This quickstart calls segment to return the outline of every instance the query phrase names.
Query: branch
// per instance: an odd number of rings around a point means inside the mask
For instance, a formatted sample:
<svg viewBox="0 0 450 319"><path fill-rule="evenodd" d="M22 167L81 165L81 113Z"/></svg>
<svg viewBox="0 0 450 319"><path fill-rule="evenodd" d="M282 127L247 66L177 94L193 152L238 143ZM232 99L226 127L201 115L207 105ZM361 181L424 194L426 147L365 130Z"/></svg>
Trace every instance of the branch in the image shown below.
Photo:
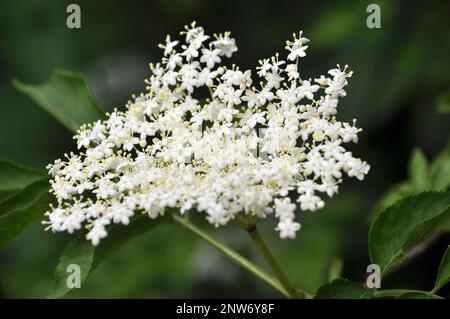
<svg viewBox="0 0 450 319"><path fill-rule="evenodd" d="M290 299L290 295L286 289L280 283L278 280L250 261L235 251L214 239L201 229L179 215L173 214L173 219L175 223L190 231L220 251L232 261L243 268L251 273L255 276L263 281L276 290L284 296Z"/></svg>

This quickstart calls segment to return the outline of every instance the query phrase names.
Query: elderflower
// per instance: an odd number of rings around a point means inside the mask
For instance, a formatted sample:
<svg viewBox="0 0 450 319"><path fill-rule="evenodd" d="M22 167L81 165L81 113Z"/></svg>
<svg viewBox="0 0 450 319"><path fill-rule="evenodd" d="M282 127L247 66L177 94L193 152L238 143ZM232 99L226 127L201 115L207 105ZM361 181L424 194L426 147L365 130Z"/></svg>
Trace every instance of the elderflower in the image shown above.
<svg viewBox="0 0 450 319"><path fill-rule="evenodd" d="M70 153L47 167L51 176L51 191L57 199L57 206L50 209L45 222L53 232L67 231L71 233L82 228L87 230L86 239L96 245L108 235L108 225L117 224L128 225L135 215L145 214L153 219L175 209L181 214L193 211L204 213L208 222L216 226L225 225L239 214L262 218L272 215L279 221L275 227L281 238L295 238L301 226L296 220L297 211L314 211L324 207L323 195L335 196L344 175L362 180L369 170L369 165L345 149L347 143L356 143L361 129L356 127L356 120L352 124L336 120L338 99L346 95L345 89L352 74L347 66L335 68L315 79L302 79L298 71L299 59L306 55L308 39L294 33L294 41L287 41L288 60L282 60L278 54L270 58L260 60L256 71L257 79L253 78L251 70L241 70L237 65L227 66L222 61L237 51L236 43L229 32L208 37L202 27L192 23L181 32L184 42L166 37L161 62L150 65L151 75L146 81L147 91L128 102L124 111L114 110L105 120L81 126L75 138L80 154ZM201 97L202 92L209 93L209 97Z"/></svg>

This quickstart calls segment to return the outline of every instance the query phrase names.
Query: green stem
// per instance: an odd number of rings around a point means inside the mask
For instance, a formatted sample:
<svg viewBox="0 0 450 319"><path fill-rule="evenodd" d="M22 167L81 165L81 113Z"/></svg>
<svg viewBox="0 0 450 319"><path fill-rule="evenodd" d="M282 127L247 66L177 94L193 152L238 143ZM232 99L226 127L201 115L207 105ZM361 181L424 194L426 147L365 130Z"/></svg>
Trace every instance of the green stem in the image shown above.
<svg viewBox="0 0 450 319"><path fill-rule="evenodd" d="M299 289L295 288L289 280L272 254L263 240L255 224L254 226L247 230L262 257L263 257L271 269L274 274L278 279L279 281L288 292L291 297L294 298L304 299L310 297L307 293Z"/></svg>
<svg viewBox="0 0 450 319"><path fill-rule="evenodd" d="M179 215L173 214L173 218L174 222L195 234L223 253L223 254L229 258L235 263L251 273L266 283L279 292L284 296L289 298L291 295L280 282L262 269L235 251L214 239L201 229Z"/></svg>
<svg viewBox="0 0 450 319"><path fill-rule="evenodd" d="M256 226L257 218L247 218L240 215L236 215L234 222L237 226L247 231L253 240L259 252L265 260L278 280L289 293L292 298L297 298L301 299L308 298L312 297L306 292L293 286L272 254L263 240Z"/></svg>

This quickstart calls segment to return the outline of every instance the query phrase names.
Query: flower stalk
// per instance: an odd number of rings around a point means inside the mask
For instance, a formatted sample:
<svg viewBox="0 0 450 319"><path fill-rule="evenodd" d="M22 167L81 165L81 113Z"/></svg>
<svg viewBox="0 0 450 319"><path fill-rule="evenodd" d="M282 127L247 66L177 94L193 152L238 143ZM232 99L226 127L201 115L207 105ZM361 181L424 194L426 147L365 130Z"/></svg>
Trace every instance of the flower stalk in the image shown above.
<svg viewBox="0 0 450 319"><path fill-rule="evenodd" d="M289 293L292 298L304 299L308 297L308 294L301 290L294 287L285 274L278 263L269 250L267 246L263 240L258 229L255 224L255 226L248 231L248 232L256 246L259 252L283 286Z"/></svg>
<svg viewBox="0 0 450 319"><path fill-rule="evenodd" d="M247 231L250 236L255 244L256 248L260 254L269 266L273 273L289 294L289 297L299 299L312 298L309 294L302 290L295 287L290 281L275 258L270 251L263 239L256 225L256 220L248 220L240 215L238 215L234 223L241 228Z"/></svg>
<svg viewBox="0 0 450 319"><path fill-rule="evenodd" d="M192 223L188 220L178 215L173 214L173 221L178 225L193 233L217 249L221 252L232 261L270 286L279 292L279 293L288 298L292 297L292 293L286 289L284 284L280 283L279 279L275 278L253 263L235 251L218 241L213 238L201 229Z"/></svg>

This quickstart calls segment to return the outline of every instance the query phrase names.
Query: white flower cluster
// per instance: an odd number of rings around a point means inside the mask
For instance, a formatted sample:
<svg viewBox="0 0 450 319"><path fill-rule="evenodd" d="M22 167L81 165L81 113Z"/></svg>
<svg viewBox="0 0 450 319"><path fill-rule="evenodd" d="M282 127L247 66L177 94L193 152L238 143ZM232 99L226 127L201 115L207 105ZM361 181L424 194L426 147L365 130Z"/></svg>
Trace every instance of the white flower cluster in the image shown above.
<svg viewBox="0 0 450 319"><path fill-rule="evenodd" d="M58 201L58 207L51 207L46 224L54 231L66 231L70 233L83 227L88 229L87 238L96 246L107 234L107 225L114 223L128 224L133 215L143 213L155 219L169 209L178 209L182 215L190 210L204 212L208 221L217 226L226 224L240 214L262 217L272 214L279 220L276 228L282 238L294 238L301 225L295 221L296 201L301 210L316 211L324 206L320 192L332 197L337 191L343 174L362 180L369 170L369 165L346 150L344 144L357 141L360 130L353 124L336 121L338 98L346 95L347 80L352 74L347 67L330 69L328 75L313 79L302 79L298 71L299 58L304 57L309 40L295 33L293 42L287 41L287 61L280 60L278 53L272 58L259 61L257 69L258 81L254 84L250 70L243 71L234 65L227 67L220 64L225 57L229 57L238 50L235 41L228 32L211 37L205 34L203 28L193 23L180 33L185 37L184 45L168 37L160 46L165 52L161 62L150 66L153 75L146 81L148 90L128 103L124 112L116 110L110 114L106 120L82 126L75 137L82 152L66 155L66 160L57 160L47 168L52 176L52 191Z"/></svg>

